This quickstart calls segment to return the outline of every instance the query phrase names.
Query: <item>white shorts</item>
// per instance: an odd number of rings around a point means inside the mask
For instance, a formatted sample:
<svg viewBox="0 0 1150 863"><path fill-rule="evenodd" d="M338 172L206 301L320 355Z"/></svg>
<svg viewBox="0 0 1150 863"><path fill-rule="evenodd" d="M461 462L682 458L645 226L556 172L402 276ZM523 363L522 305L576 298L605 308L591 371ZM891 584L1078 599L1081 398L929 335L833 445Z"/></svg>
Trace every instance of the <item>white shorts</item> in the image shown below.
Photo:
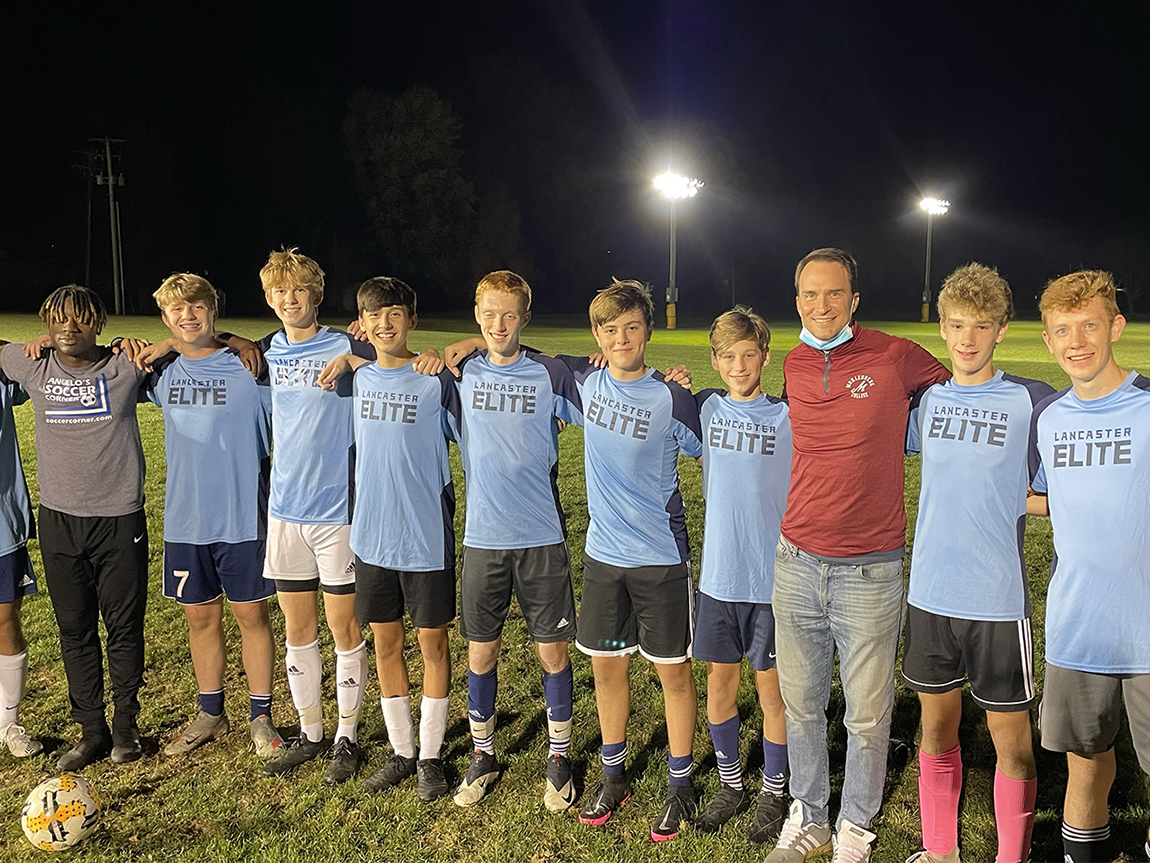
<svg viewBox="0 0 1150 863"><path fill-rule="evenodd" d="M288 522L269 516L264 571L264 578L283 581L306 581L318 578L322 586L343 586L355 584L354 555L350 548L350 525L317 525Z"/></svg>

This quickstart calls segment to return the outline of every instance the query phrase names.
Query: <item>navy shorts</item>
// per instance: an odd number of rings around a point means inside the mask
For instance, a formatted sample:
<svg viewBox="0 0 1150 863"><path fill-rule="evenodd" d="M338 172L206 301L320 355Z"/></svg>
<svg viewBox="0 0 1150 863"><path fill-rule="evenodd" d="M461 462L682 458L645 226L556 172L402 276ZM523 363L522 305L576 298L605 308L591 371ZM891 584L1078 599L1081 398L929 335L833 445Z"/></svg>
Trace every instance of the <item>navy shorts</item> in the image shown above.
<svg viewBox="0 0 1150 863"><path fill-rule="evenodd" d="M263 601L275 594L275 584L263 576L265 547L263 539L238 543L193 544L165 542L164 559L163 595L185 605L197 605L211 602L223 595L232 603Z"/></svg>
<svg viewBox="0 0 1150 863"><path fill-rule="evenodd" d="M34 572L26 545L0 557L0 603L11 603L17 598L37 592L37 586Z"/></svg>
<svg viewBox="0 0 1150 863"><path fill-rule="evenodd" d="M707 662L734 664L740 663L745 655L754 671L765 671L776 668L775 627L772 606L768 603L741 602L718 600L699 591L697 595L693 650L693 658Z"/></svg>

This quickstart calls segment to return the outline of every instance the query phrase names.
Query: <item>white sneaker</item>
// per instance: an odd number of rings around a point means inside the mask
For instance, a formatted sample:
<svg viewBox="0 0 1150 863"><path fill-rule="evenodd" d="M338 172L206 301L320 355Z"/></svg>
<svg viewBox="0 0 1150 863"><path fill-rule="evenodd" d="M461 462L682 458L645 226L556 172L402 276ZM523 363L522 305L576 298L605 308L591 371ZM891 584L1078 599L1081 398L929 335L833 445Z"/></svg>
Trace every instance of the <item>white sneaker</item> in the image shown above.
<svg viewBox="0 0 1150 863"><path fill-rule="evenodd" d="M801 801L795 800L791 804L788 817L782 828L777 843L765 859L765 863L802 863L815 855L830 849L832 838L832 832L829 824L803 824L803 814Z"/></svg>
<svg viewBox="0 0 1150 863"><path fill-rule="evenodd" d="M925 850L917 852L907 859L906 863L961 863L958 846L956 845L947 855L937 855Z"/></svg>
<svg viewBox="0 0 1150 863"><path fill-rule="evenodd" d="M874 843L877 835L844 819L834 839L834 851L832 863L869 863Z"/></svg>
<svg viewBox="0 0 1150 863"><path fill-rule="evenodd" d="M24 727L17 723L11 723L4 732L4 740L8 749L13 756L20 758L33 756L39 754L43 751L43 745L39 740L28 735Z"/></svg>

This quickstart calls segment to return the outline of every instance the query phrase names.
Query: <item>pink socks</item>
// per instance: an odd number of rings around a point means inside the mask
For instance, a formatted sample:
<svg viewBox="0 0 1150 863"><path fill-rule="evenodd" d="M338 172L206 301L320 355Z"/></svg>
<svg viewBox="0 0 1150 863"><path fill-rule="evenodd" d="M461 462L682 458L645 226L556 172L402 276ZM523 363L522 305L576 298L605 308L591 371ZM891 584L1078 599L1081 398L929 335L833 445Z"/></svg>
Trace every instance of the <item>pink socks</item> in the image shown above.
<svg viewBox="0 0 1150 863"><path fill-rule="evenodd" d="M994 785L994 804L998 838L998 852L995 863L1024 863L1028 858L1035 815L1037 779L1020 780L1009 779L996 769Z"/></svg>
<svg viewBox="0 0 1150 863"><path fill-rule="evenodd" d="M920 776L918 780L923 841L925 849L933 855L946 856L957 846L957 824L958 806L962 785L962 764L960 747L956 747L940 755L930 755L919 749Z"/></svg>

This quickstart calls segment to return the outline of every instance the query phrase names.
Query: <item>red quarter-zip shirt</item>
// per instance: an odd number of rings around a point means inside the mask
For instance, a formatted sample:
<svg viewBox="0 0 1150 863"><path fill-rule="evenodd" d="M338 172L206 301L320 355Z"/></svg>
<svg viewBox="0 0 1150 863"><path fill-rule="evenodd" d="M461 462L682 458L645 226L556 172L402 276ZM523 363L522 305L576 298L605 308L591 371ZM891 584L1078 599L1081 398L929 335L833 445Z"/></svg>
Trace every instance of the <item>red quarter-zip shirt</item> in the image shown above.
<svg viewBox="0 0 1150 863"><path fill-rule="evenodd" d="M784 395L789 400L794 450L790 489L781 531L786 540L808 553L827 558L850 558L896 550L905 545L904 456L909 407L913 398L931 385L947 380L951 373L927 351L914 342L853 324L851 340L824 352L800 342L784 359Z"/></svg>

